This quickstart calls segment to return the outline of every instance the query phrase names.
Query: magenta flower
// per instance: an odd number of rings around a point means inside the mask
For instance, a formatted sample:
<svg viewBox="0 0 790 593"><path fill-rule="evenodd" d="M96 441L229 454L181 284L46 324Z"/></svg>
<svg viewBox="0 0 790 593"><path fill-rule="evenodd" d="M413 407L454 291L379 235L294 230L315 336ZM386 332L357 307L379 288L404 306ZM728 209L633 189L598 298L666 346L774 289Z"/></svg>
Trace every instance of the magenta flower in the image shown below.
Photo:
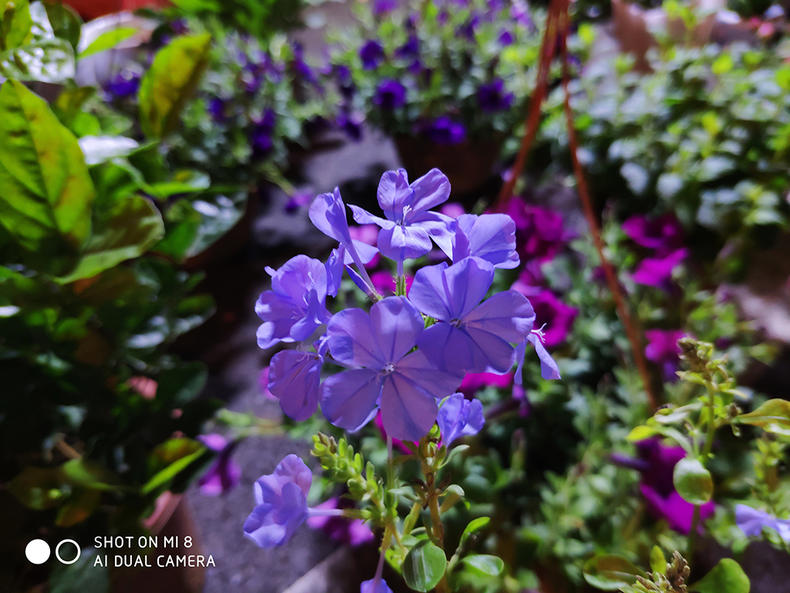
<svg viewBox="0 0 790 593"><path fill-rule="evenodd" d="M496 373L467 373L464 377L458 390L470 399L481 389L488 386L491 386L503 389L509 388L512 384L513 380L513 373L497 374Z"/></svg>
<svg viewBox="0 0 790 593"><path fill-rule="evenodd" d="M342 516L330 515L314 515L307 518L307 525L314 529L320 529L329 535L332 540L355 547L374 540L374 534L362 519L350 519ZM329 510L347 508L349 504L345 499L331 498L316 506L313 510Z"/></svg>
<svg viewBox="0 0 790 593"><path fill-rule="evenodd" d="M451 232L448 228L453 219L429 209L443 203L448 199L450 192L450 185L446 176L437 169L433 169L410 184L405 169L394 171L387 171L382 175L377 192L378 202L386 218L378 217L359 207L351 205L355 220L361 224L375 224L382 228L378 236L378 247L382 255L401 264L406 259L421 257L432 249L431 237L437 242L450 240Z"/></svg>
<svg viewBox="0 0 790 593"><path fill-rule="evenodd" d="M208 448L218 453L217 457L207 471L198 481L199 487L202 494L210 496L217 496L227 492L237 485L241 477L241 467L233 460L231 456L239 441L229 441L219 434L213 433L199 436L198 439Z"/></svg>
<svg viewBox="0 0 790 593"><path fill-rule="evenodd" d="M531 331L535 316L531 305L525 297L514 291L499 292L480 304L494 278L494 267L483 259L469 257L448 267L446 263L418 269L408 297L421 312L437 320L435 324L429 326L418 340L419 346L427 358L443 369L457 369L467 372L506 372L512 367L514 351L512 344L522 342Z"/></svg>
<svg viewBox="0 0 790 593"><path fill-rule="evenodd" d="M380 406L384 428L391 436L404 440L417 440L426 434L436 419L438 400L453 392L460 382L459 373L441 371L428 361L421 351L411 352L423 332L424 322L418 311L403 297L388 297L372 305L369 313L359 309L347 309L334 315L327 326L328 346L334 360L350 369L328 377L323 383L321 407L328 420L337 426L353 431L368 423Z"/></svg>
<svg viewBox="0 0 790 593"><path fill-rule="evenodd" d="M277 398L284 413L295 421L302 421L308 419L316 410L320 396L319 388L321 368L323 360L319 354L311 352L304 352L293 350L284 350L279 352L272 358L269 368L269 378L268 387L272 394Z"/></svg>
<svg viewBox="0 0 790 593"><path fill-rule="evenodd" d="M651 219L643 215L635 215L623 222L622 227L627 236L640 246L664 253L675 250L683 246L683 232L680 223L672 213Z"/></svg>
<svg viewBox="0 0 790 593"><path fill-rule="evenodd" d="M260 348L266 349L280 342L290 342L306 340L322 325L329 319L329 313L324 305L327 292L327 276L324 264L317 260L303 255L298 255L288 260L277 272L267 267L267 271L272 277L272 288L262 293L255 305L255 312L263 322L259 327L257 333L257 341Z"/></svg>
<svg viewBox="0 0 790 593"><path fill-rule="evenodd" d="M544 208L527 204L520 198L514 197L507 204L506 213L514 220L516 227L518 251L522 258L527 261L536 261L541 263L552 259L567 243L571 236L565 228L563 218L560 213Z"/></svg>
<svg viewBox="0 0 790 593"><path fill-rule="evenodd" d="M678 461L686 456L685 450L678 446L665 446L658 437L639 441L636 445L638 455L637 459L615 454L611 457L617 464L636 469L641 472L640 491L647 503L649 512L657 519L665 519L673 530L686 534L690 531L694 505L684 500L675 489L673 481L673 470ZM715 509L714 503L711 501L700 506L700 516L703 520L712 515Z"/></svg>
<svg viewBox="0 0 790 593"><path fill-rule="evenodd" d="M390 296L395 294L396 290L396 280L388 270L380 270L371 274L371 279L376 290L382 295ZM406 293L408 295L411 286L413 282L413 276L407 275L405 277Z"/></svg>
<svg viewBox="0 0 790 593"><path fill-rule="evenodd" d="M478 399L467 400L462 393L455 393L443 401L438 413L437 421L444 444L448 446L455 440L464 436L473 436L481 430L485 422L482 405Z"/></svg>
<svg viewBox="0 0 790 593"><path fill-rule="evenodd" d="M647 359L658 365L662 370L666 380L673 380L676 378L675 373L678 367L679 359L681 351L678 342L679 340L687 335L683 330L673 330L651 329L645 331L645 336L647 340L647 345L645 349L645 355Z"/></svg>
<svg viewBox="0 0 790 593"><path fill-rule="evenodd" d="M539 292L530 294L529 299L535 311L537 325L541 327L543 342L547 348L553 348L562 344L566 341L578 312L577 308L566 304L559 300L551 290L540 290ZM517 290L515 284L512 289Z"/></svg>
<svg viewBox="0 0 790 593"><path fill-rule="evenodd" d="M632 276L633 281L638 284L660 288L667 289L671 283L673 272L682 262L687 256L688 250L684 248L680 248L662 255L643 259L638 265Z"/></svg>
<svg viewBox="0 0 790 593"><path fill-rule="evenodd" d="M349 228L352 239L371 246L375 248L379 232L379 228L373 224L368 224L366 225L354 226ZM372 269L376 267L380 260L380 255L377 249L374 257L369 261L365 263L365 268Z"/></svg>
<svg viewBox="0 0 790 593"><path fill-rule="evenodd" d="M312 481L312 471L295 455L291 454L285 457L277 466L273 474L261 476L254 484L254 491L256 506L243 525L244 534L262 548L269 548L281 545L288 541L296 530L308 517L307 497Z"/></svg>

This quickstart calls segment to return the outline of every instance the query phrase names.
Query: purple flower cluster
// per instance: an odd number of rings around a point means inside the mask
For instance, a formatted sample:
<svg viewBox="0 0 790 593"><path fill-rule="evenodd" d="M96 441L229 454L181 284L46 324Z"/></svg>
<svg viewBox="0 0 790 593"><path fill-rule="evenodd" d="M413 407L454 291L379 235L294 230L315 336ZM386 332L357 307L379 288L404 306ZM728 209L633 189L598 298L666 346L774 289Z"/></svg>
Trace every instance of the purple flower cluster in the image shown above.
<svg viewBox="0 0 790 593"><path fill-rule="evenodd" d="M267 269L272 278L272 287L260 296L255 309L262 322L258 331L258 345L266 349L280 343L297 343L297 349L280 351L271 359L268 390L279 399L284 413L299 421L310 417L319 406L329 422L352 432L362 427L380 411L384 430L395 439L416 441L426 434L437 420L440 402L456 392L466 373L507 373L522 359L528 342L536 346L546 378L557 378L556 366L533 330L535 314L528 299L512 289L487 297L496 269L518 266L514 221L504 214L462 215L455 219L432 209L446 202L451 191L447 178L436 169L410 183L404 170L390 171L382 175L377 197L384 216L375 215L359 207L349 206L357 222L376 232L375 246L356 238L348 224L345 205L338 190L318 196L310 206L310 219L317 228L339 243L325 263L299 254L276 270ZM380 254L396 263L398 276L405 284L404 261L426 256L436 245L451 261L417 268L408 293L383 298L364 265ZM447 441L482 424L482 410L474 403L459 406L454 396L443 405L442 421ZM374 301L368 310L353 307L331 314L326 305L327 296L336 296L344 272ZM342 369L322 379L322 369L331 364Z"/></svg>
<svg viewBox="0 0 790 593"><path fill-rule="evenodd" d="M514 94L505 90L504 85L504 81L500 78L496 78L491 82L480 86L477 91L477 98L480 108L484 111L489 113L507 110L512 104L514 100Z"/></svg>

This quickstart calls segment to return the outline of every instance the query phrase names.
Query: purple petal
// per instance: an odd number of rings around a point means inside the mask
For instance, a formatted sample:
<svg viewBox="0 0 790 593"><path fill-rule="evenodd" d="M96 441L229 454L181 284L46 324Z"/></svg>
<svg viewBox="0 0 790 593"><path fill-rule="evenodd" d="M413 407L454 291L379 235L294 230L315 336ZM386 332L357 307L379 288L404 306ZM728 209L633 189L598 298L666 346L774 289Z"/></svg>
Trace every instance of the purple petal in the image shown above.
<svg viewBox="0 0 790 593"><path fill-rule="evenodd" d="M360 586L360 593L393 593L392 589L387 584L383 578L374 579L362 582Z"/></svg>
<svg viewBox="0 0 790 593"><path fill-rule="evenodd" d="M467 258L450 266L443 264L421 268L417 272L409 294L410 300L420 311L434 318L446 321L463 318L474 309L487 292L493 280L494 268L487 262L474 258Z"/></svg>
<svg viewBox="0 0 790 593"><path fill-rule="evenodd" d="M374 415L381 390L381 381L376 371L364 369L357 369L340 372L325 379L323 383L321 405L323 413L332 424L353 432L365 425Z"/></svg>
<svg viewBox="0 0 790 593"><path fill-rule="evenodd" d="M275 293L289 297L296 302L302 301L306 289L313 289L322 303L326 295L326 269L322 261L303 255L297 255L289 260L274 272L272 279L272 289Z"/></svg>
<svg viewBox="0 0 790 593"><path fill-rule="evenodd" d="M260 548L269 548L281 545L288 541L296 530L305 520L307 516L306 496L294 482L287 482L282 489L282 499L278 505L266 503L255 507L245 522L243 527L245 535L256 543Z"/></svg>
<svg viewBox="0 0 790 593"><path fill-rule="evenodd" d="M257 330L257 343L260 348L266 349L280 342L291 342L295 341L290 336L290 330L296 320L300 318L301 312L297 306L289 299L276 294L271 291L265 291L259 298L255 306L255 312L263 322Z"/></svg>
<svg viewBox="0 0 790 593"><path fill-rule="evenodd" d="M308 419L316 410L320 394L319 389L321 366L321 360L316 354L291 350L285 350L276 354L270 362L269 389L274 396L278 398L281 407L284 413L294 420L301 421Z"/></svg>
<svg viewBox="0 0 790 593"><path fill-rule="evenodd" d="M449 370L443 370L436 367L424 354L418 350L407 355L398 362L396 369L399 374L405 377L415 385L439 401L456 390L463 377L463 372L454 368Z"/></svg>
<svg viewBox="0 0 790 593"><path fill-rule="evenodd" d="M344 265L344 260L346 256L345 249L342 245L337 248L333 249L325 265L327 280L327 294L333 297L337 296L342 280Z"/></svg>
<svg viewBox="0 0 790 593"><path fill-rule="evenodd" d="M382 228L390 228L396 224L391 221L374 215L362 208L352 204L347 205L352 211L354 219L358 224L375 224Z"/></svg>
<svg viewBox="0 0 790 593"><path fill-rule="evenodd" d="M340 195L338 188L335 188L334 192L321 194L314 199L310 206L309 213L309 217L312 222L321 232L343 244L347 244L351 242L351 238L346 217L345 205Z"/></svg>
<svg viewBox="0 0 790 593"><path fill-rule="evenodd" d="M442 404L439 410L437 420L444 443L449 446L453 441L463 436L471 436L477 434L483 426L485 421L481 402L475 399L467 400L462 393L455 393L447 398Z"/></svg>
<svg viewBox="0 0 790 593"><path fill-rule="evenodd" d="M497 336L480 330L473 330L474 333L447 323L437 323L424 331L418 342L419 348L430 362L439 368L445 370L457 369L464 372L507 372L513 365L513 348L506 342Z"/></svg>
<svg viewBox="0 0 790 593"><path fill-rule="evenodd" d="M786 543L790 543L790 519L781 519L743 504L738 504L735 508L735 520L737 525L743 532L746 536L751 537L761 536L764 528L772 529L778 532L780 536Z"/></svg>
<svg viewBox="0 0 790 593"><path fill-rule="evenodd" d="M298 486L306 498L310 489L312 482L312 472L298 456L293 454L289 454L279 462L272 475L284 484L292 482Z"/></svg>
<svg viewBox="0 0 790 593"><path fill-rule="evenodd" d="M510 269L519 266L519 257L516 251L516 230L515 223L511 217L505 214L486 214L479 216L465 214L457 218L458 235L452 254L447 254L455 261L469 256L478 257L487 261L497 268Z"/></svg>
<svg viewBox="0 0 790 593"><path fill-rule="evenodd" d="M330 320L327 327L328 346L333 358L342 363L359 367L368 367L380 370L389 361L383 353L377 336L373 331L368 313L358 308L353 308L338 312Z"/></svg>
<svg viewBox="0 0 790 593"><path fill-rule="evenodd" d="M535 320L535 313L529 301L522 294L509 290L495 294L477 307L464 317L464 326L471 329L483 330L496 335L508 342L515 343L521 342L531 331Z"/></svg>
<svg viewBox="0 0 790 593"><path fill-rule="evenodd" d="M449 198L451 190L450 184L448 179L440 170L433 168L424 175L416 180L410 185L414 193L413 201L411 205L413 211L424 211L445 202Z"/></svg>
<svg viewBox="0 0 790 593"><path fill-rule="evenodd" d="M432 245L428 231L417 226L403 226L397 225L389 228L385 228L380 231L378 239L378 247L382 255L394 261L400 261L421 257L430 252Z"/></svg>
<svg viewBox="0 0 790 593"><path fill-rule="evenodd" d="M380 181L377 192L378 203L388 220L396 222L402 222L405 207L409 205L412 197L412 192L409 186L407 174L404 169L400 169L393 171L388 171L383 174Z"/></svg>
<svg viewBox="0 0 790 593"><path fill-rule="evenodd" d="M545 348L538 335L534 333L530 333L527 337L527 341L532 343L539 358L541 367L541 375L544 380L553 380L561 378L558 366L557 364ZM522 360L520 364L523 364L523 358Z"/></svg>
<svg viewBox="0 0 790 593"><path fill-rule="evenodd" d="M420 314L406 298L401 296L393 296L384 299L374 304L370 310L370 321L374 332L378 337L378 343L385 360L389 363L398 363L416 344L418 339L424 328L424 323Z"/></svg>
<svg viewBox="0 0 790 593"><path fill-rule="evenodd" d="M435 420L437 412L437 404L435 398L400 373L396 372L391 374L384 380L381 397L381 405L383 426L387 434L397 439L415 441L420 439L429 431Z"/></svg>

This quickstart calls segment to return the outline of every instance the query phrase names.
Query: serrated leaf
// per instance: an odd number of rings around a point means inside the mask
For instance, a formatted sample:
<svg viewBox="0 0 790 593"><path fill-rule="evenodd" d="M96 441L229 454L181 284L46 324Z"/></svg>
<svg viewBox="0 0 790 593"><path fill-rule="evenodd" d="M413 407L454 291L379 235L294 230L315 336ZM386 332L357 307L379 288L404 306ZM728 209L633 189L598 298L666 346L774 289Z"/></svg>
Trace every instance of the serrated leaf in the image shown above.
<svg viewBox="0 0 790 593"><path fill-rule="evenodd" d="M409 551L402 567L404 579L409 587L423 593L431 590L440 582L444 575L447 562L445 554L443 550L429 541L419 543Z"/></svg>
<svg viewBox="0 0 790 593"><path fill-rule="evenodd" d="M615 555L600 555L590 559L585 563L583 571L584 577L588 584L605 591L614 591L633 584L637 576L642 576L643 572L626 559Z"/></svg>
<svg viewBox="0 0 790 593"><path fill-rule="evenodd" d="M180 111L196 87L207 63L211 39L209 33L179 37L158 52L151 66L142 79L138 97L141 125L145 134L150 137L161 138L174 129L178 124Z"/></svg>
<svg viewBox="0 0 790 593"><path fill-rule="evenodd" d="M697 505L703 504L711 500L713 493L713 481L710 473L698 459L687 457L680 460L675 466L673 473L673 482L676 489L682 498L688 502Z"/></svg>
<svg viewBox="0 0 790 593"><path fill-rule="evenodd" d="M749 593L750 589L750 583L749 579L740 566L735 560L728 558L724 558L709 572L698 582L689 586L689 591L693 593Z"/></svg>

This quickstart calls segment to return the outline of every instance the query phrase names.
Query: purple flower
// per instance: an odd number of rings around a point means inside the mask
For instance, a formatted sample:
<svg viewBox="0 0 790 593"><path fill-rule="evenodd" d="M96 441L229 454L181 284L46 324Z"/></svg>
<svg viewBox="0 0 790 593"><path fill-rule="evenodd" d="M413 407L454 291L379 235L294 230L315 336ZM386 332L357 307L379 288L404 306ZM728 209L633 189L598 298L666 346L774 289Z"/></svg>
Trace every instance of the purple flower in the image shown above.
<svg viewBox="0 0 790 593"><path fill-rule="evenodd" d="M392 589L387 584L383 578L379 577L362 582L360 586L360 593L393 593Z"/></svg>
<svg viewBox="0 0 790 593"><path fill-rule="evenodd" d="M405 43L395 50L395 55L400 58L417 58L419 55L419 42L417 36L411 33Z"/></svg>
<svg viewBox="0 0 790 593"><path fill-rule="evenodd" d="M775 530L784 542L790 544L790 519L781 519L743 504L737 504L735 510L735 520L737 525L747 537L757 537L761 536L764 528Z"/></svg>
<svg viewBox="0 0 790 593"><path fill-rule="evenodd" d="M392 79L385 79L378 85L373 98L373 103L383 110L391 111L405 104L406 94L406 89L399 81Z"/></svg>
<svg viewBox="0 0 790 593"><path fill-rule="evenodd" d="M453 145L462 143L466 138L466 129L463 124L457 122L446 116L441 116L421 126L421 132L427 136L432 142L442 145Z"/></svg>
<svg viewBox="0 0 790 593"><path fill-rule="evenodd" d="M547 348L554 348L565 342L575 319L578 314L578 309L562 302L549 290L541 290L537 292L532 292L527 295L535 311L536 319L536 324L545 325L546 329L542 331L543 342ZM514 284L513 289L518 290Z"/></svg>
<svg viewBox="0 0 790 593"><path fill-rule="evenodd" d="M632 275L632 280L638 284L666 289L670 284L673 272L678 265L687 257L688 250L684 248L680 248L658 257L646 258L641 261Z"/></svg>
<svg viewBox="0 0 790 593"><path fill-rule="evenodd" d="M506 47L514 43L515 39L512 33L506 29L502 29L498 36L498 41L501 46Z"/></svg>
<svg viewBox="0 0 790 593"><path fill-rule="evenodd" d="M280 402L281 407L284 413L295 421L302 421L308 419L316 410L320 396L319 388L321 368L323 360L319 354L292 350L283 350L275 355L272 359L269 368L269 390Z"/></svg>
<svg viewBox="0 0 790 593"><path fill-rule="evenodd" d="M351 139L357 141L362 138L362 126L363 120L361 116L344 110L341 110L338 114L335 121L336 125Z"/></svg>
<svg viewBox="0 0 790 593"><path fill-rule="evenodd" d="M376 248L352 238L346 215L346 208L337 186L332 193L324 193L316 197L309 209L309 217L311 221L320 231L339 242L341 249L337 254L342 256L342 263L348 265L352 263L356 265L362 280L365 284L362 289L368 291L373 290L372 284L365 270L365 264L372 260L378 252Z"/></svg>
<svg viewBox="0 0 790 593"><path fill-rule="evenodd" d="M450 192L450 185L446 176L437 169L433 169L410 184L405 169L394 171L387 171L382 175L377 192L378 203L387 218L375 216L360 207L351 206L355 220L361 224L375 224L381 227L377 244L382 255L401 264L406 259L421 257L431 250L431 238L438 242L447 242L450 235L448 227L452 219L444 215L428 210L448 200Z"/></svg>
<svg viewBox="0 0 790 593"><path fill-rule="evenodd" d="M364 69L371 70L376 69L384 58L385 57L383 46L378 42L374 40L368 40L360 47L359 54Z"/></svg>
<svg viewBox="0 0 790 593"><path fill-rule="evenodd" d="M527 344L532 344L539 359L541 371L541 377L546 380L555 380L561 378L558 365L551 355L546 349L543 343L543 334L541 330L532 330L521 343L517 346L516 351L517 368L514 377L514 397L517 397L517 388L520 390L523 382L523 367L525 359Z"/></svg>
<svg viewBox="0 0 790 593"><path fill-rule="evenodd" d="M463 214L455 218L455 224L450 227L455 231L450 241L440 239L437 243L452 261L459 261L467 257L477 257L486 261L496 268L511 269L519 266L519 257L516 251L516 230L514 221L507 214L485 214L481 215Z"/></svg>
<svg viewBox="0 0 790 593"><path fill-rule="evenodd" d="M396 9L398 5L398 0L373 0L373 14L377 16L382 16Z"/></svg>
<svg viewBox="0 0 790 593"><path fill-rule="evenodd" d="M510 12L511 17L518 23L526 27L533 32L536 28L530 15L527 3L522 0L513 0Z"/></svg>
<svg viewBox="0 0 790 593"><path fill-rule="evenodd" d="M522 342L530 332L535 318L534 312L528 300L522 295L514 291L499 292L480 304L493 281L494 267L483 259L469 257L448 267L446 263L418 269L408 297L421 312L437 320L423 332L418 343L427 358L442 369L459 369L465 372L506 372L512 367L514 351L511 344Z"/></svg>
<svg viewBox="0 0 790 593"><path fill-rule="evenodd" d="M351 431L357 430L371 419L380 405L383 424L389 436L404 440L417 440L426 434L436 419L437 401L455 390L461 377L454 373L440 371L430 364L421 351L411 352L423 332L424 322L418 311L403 297L388 297L372 305L369 313L359 309L347 309L334 315L328 325L328 347L333 357L338 363L351 369L331 376L324 380L321 406L325 416L334 424Z"/></svg>
<svg viewBox="0 0 790 593"><path fill-rule="evenodd" d="M295 455L291 454L285 457L277 466L273 474L262 476L254 483L255 507L244 523L244 534L262 548L269 548L281 545L288 541L296 530L308 517L307 497L312 481L312 471Z"/></svg>
<svg viewBox="0 0 790 593"><path fill-rule="evenodd" d="M104 85L104 91L108 96L108 101L125 99L136 95L139 89L141 78L141 73L126 70L122 70Z"/></svg>
<svg viewBox="0 0 790 593"><path fill-rule="evenodd" d="M437 420L444 444L448 446L457 439L464 436L472 436L478 433L484 425L485 420L481 403L478 399L467 400L462 393L456 393L445 399L439 410Z"/></svg>
<svg viewBox="0 0 790 593"><path fill-rule="evenodd" d="M505 92L503 79L499 78L495 78L492 82L481 85L477 91L477 98L480 108L485 112L489 113L506 110L512 105L514 98L513 93Z"/></svg>
<svg viewBox="0 0 790 593"><path fill-rule="evenodd" d="M683 330L673 330L651 329L645 331L645 336L647 340L647 345L645 349L645 354L646 358L661 367L666 380L672 380L676 379L675 372L678 367L679 357L681 352L678 341L687 335Z"/></svg>
<svg viewBox="0 0 790 593"><path fill-rule="evenodd" d="M480 17L477 13L472 13L467 21L462 25L458 28L457 33L460 37L464 37L470 41L474 41L476 29L480 22Z"/></svg>
<svg viewBox="0 0 790 593"><path fill-rule="evenodd" d="M263 322L256 333L259 348L266 349L280 342L290 342L306 340L322 325L328 320L330 316L325 306L325 300L327 293L327 274L324 263L301 254L289 259L277 272L267 267L267 271L272 277L272 289L262 293L256 303L255 312Z"/></svg>
<svg viewBox="0 0 790 593"><path fill-rule="evenodd" d="M229 441L219 434L213 433L199 436L198 439L208 448L218 453L213 463L198 482L201 493L210 496L216 496L226 493L239 483L241 475L241 467L230 457L239 441Z"/></svg>
<svg viewBox="0 0 790 593"><path fill-rule="evenodd" d="M294 213L311 202L314 196L313 192L305 191L297 191L290 195L284 207L285 212L290 214Z"/></svg>
<svg viewBox="0 0 790 593"><path fill-rule="evenodd" d="M223 122L226 118L226 113L225 113L227 104L226 101L218 97L212 97L208 103L207 110L212 119L216 122Z"/></svg>
<svg viewBox="0 0 790 593"><path fill-rule="evenodd" d="M314 529L320 529L327 533L332 540L355 547L374 540L374 534L366 524L360 519L350 519L342 516L322 515L315 515L307 519L308 526ZM313 508L317 510L328 510L346 508L351 505L345 499L331 498Z"/></svg>
<svg viewBox="0 0 790 593"><path fill-rule="evenodd" d="M681 225L675 216L670 213L653 219L652 220L643 215L635 215L623 222L622 227L627 236L640 246L666 253L677 249L683 246L683 233Z"/></svg>
<svg viewBox="0 0 790 593"><path fill-rule="evenodd" d="M267 109L264 113L262 118L253 121L253 126L250 140L254 152L261 154L266 154L272 149L273 145L272 135L274 131L274 127L276 122L276 113L271 109Z"/></svg>

